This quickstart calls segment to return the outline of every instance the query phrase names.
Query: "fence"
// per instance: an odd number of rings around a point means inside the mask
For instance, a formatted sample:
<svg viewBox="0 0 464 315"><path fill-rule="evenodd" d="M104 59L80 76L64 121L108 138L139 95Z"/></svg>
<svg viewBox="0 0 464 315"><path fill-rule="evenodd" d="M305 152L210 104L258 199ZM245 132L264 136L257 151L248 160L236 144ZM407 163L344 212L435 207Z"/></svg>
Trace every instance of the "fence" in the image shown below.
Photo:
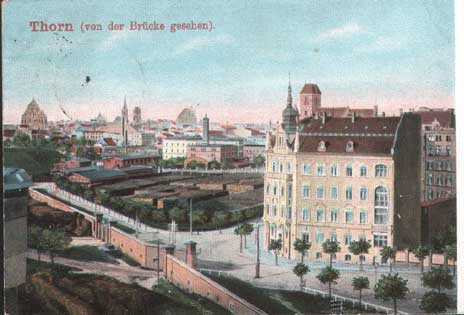
<svg viewBox="0 0 464 315"><path fill-rule="evenodd" d="M194 173L215 174L222 174L226 173L233 174L243 173L250 174L264 174L264 168L251 168L245 169L247 168L237 169L223 169L215 170L217 169L203 170L196 170L184 169L168 168L164 168L163 167L162 172L183 173Z"/></svg>

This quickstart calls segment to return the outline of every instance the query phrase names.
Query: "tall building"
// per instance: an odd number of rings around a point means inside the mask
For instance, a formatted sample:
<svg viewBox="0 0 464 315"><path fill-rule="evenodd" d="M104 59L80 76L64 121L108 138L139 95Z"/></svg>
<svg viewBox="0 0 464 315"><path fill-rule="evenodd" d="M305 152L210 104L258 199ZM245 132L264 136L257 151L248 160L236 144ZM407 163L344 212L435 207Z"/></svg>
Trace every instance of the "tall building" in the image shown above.
<svg viewBox="0 0 464 315"><path fill-rule="evenodd" d="M25 111L22 116L21 121L21 125L26 127L30 129L36 129L43 130L47 129L47 118L44 112L40 108L38 104L34 98L28 105Z"/></svg>
<svg viewBox="0 0 464 315"><path fill-rule="evenodd" d="M132 123L134 127L139 128L140 128L142 124L142 121L141 108L137 106L133 108L133 121Z"/></svg>
<svg viewBox="0 0 464 315"><path fill-rule="evenodd" d="M319 116L306 119L297 123L297 116L290 110L292 97L288 97L287 106L283 113L283 121L272 134L267 134L264 204L264 242L266 249L272 239L281 239L283 246L281 255L293 259L300 254L294 250L292 244L297 238L313 242L308 255L311 260L329 258L323 252L321 244L328 239L339 241L342 249L336 257L337 261L357 262L358 258L351 256L348 247L352 240L365 239L372 242L373 247L363 260L369 262L380 259L380 249L385 245L394 246L399 249L412 248L420 243L420 178L421 170L420 117L409 112L399 117L359 117L355 114L348 118L330 117L323 112Z"/></svg>
<svg viewBox="0 0 464 315"><path fill-rule="evenodd" d="M431 200L455 196L456 192L456 144L455 121L455 115L453 110L433 110L424 108L416 112L422 118L422 181L421 185L422 191L422 200Z"/></svg>
<svg viewBox="0 0 464 315"><path fill-rule="evenodd" d="M18 303L17 298L18 290L26 281L26 263L27 241L27 217L28 187L32 185L32 179L23 169L11 168L4 168L3 171L4 194L3 198L4 206L3 212L4 244L4 277L5 299L5 311L9 314L18 314Z"/></svg>
<svg viewBox="0 0 464 315"><path fill-rule="evenodd" d="M202 137L203 141L207 144L209 144L209 119L206 114L204 118L203 117L203 122Z"/></svg>
<svg viewBox="0 0 464 315"><path fill-rule="evenodd" d="M321 91L317 84L311 83L305 83L305 84L300 92L300 118L303 119L315 116L321 116L324 112L327 116L336 117L350 117L355 114L358 117L374 117L378 115L378 108L376 105L371 109L354 109L347 106L343 107L321 107Z"/></svg>

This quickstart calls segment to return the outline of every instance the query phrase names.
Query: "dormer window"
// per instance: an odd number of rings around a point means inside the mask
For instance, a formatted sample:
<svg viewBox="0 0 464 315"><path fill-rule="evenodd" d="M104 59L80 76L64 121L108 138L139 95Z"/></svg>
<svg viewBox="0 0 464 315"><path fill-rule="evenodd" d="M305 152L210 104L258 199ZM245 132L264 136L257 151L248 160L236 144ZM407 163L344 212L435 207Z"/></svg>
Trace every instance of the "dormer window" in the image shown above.
<svg viewBox="0 0 464 315"><path fill-rule="evenodd" d="M325 141L320 141L318 147L318 151L321 152L325 152L326 150L326 146Z"/></svg>
<svg viewBox="0 0 464 315"><path fill-rule="evenodd" d="M353 141L348 141L346 145L346 152L353 152L354 150L354 146Z"/></svg>

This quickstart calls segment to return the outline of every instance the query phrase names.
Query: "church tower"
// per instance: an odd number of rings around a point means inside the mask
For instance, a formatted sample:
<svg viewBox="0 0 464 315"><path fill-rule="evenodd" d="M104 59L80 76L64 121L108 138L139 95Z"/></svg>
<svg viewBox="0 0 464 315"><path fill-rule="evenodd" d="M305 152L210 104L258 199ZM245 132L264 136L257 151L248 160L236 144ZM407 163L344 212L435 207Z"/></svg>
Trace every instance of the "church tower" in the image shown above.
<svg viewBox="0 0 464 315"><path fill-rule="evenodd" d="M286 134L294 134L296 131L297 127L297 123L298 111L293 107L292 92L290 80L289 81L288 92L287 101L287 105L285 109L283 110L282 115L282 124Z"/></svg>
<svg viewBox="0 0 464 315"><path fill-rule="evenodd" d="M311 117L320 110L321 106L321 92L317 84L309 83L305 83L300 93L300 118L303 119L309 117Z"/></svg>

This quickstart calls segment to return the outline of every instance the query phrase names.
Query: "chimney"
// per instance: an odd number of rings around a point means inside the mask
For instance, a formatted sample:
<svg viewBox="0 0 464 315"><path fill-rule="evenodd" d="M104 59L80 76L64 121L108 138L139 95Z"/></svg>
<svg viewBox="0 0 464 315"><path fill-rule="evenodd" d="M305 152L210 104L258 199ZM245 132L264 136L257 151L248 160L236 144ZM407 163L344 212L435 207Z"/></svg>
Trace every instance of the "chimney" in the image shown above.
<svg viewBox="0 0 464 315"><path fill-rule="evenodd" d="M385 117L386 116L385 112L382 112L382 117Z"/></svg>
<svg viewBox="0 0 464 315"><path fill-rule="evenodd" d="M352 123L354 123L356 119L356 113L354 110L352 113L351 119L352 117L351 121L352 119Z"/></svg>
<svg viewBox="0 0 464 315"><path fill-rule="evenodd" d="M326 112L322 112L322 124L325 124L326 120Z"/></svg>
<svg viewBox="0 0 464 315"><path fill-rule="evenodd" d="M378 115L378 105L374 105L374 117L377 117Z"/></svg>

